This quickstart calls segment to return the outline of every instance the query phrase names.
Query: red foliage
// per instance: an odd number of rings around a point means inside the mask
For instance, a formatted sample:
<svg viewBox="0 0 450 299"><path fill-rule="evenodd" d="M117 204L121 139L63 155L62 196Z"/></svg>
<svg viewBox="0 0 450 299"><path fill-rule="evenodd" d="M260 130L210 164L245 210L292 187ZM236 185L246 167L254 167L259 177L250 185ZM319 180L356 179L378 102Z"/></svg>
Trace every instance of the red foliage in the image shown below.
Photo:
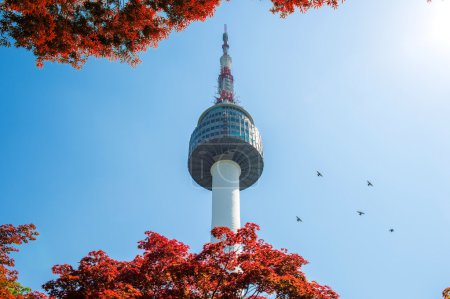
<svg viewBox="0 0 450 299"><path fill-rule="evenodd" d="M450 287L446 288L445 290L443 290L442 294L444 299L450 299Z"/></svg>
<svg viewBox="0 0 450 299"><path fill-rule="evenodd" d="M226 228L215 228L212 233L214 237L223 241L212 244L206 244L200 254L190 253L187 245L175 240L170 240L154 232L146 232L147 238L139 243L138 247L144 253L136 256L132 261L117 261L109 257L102 251L93 251L81 260L78 269L68 265L57 265L53 267L53 273L59 275L57 279L47 282L43 287L52 298L71 299L149 298L263 298L268 295L275 295L279 298L322 299L337 299L338 295L326 286L322 286L313 281L308 281L300 268L307 263L300 255L287 253L285 249L277 250L257 237L258 225L248 224L235 234ZM14 266L14 261L9 254L18 251L14 246L34 240L37 235L34 225L23 225L16 227L12 225L1 225L0 230L0 299L49 299L44 294L27 290L17 283L17 272L9 269Z"/></svg>
<svg viewBox="0 0 450 299"><path fill-rule="evenodd" d="M217 228L213 230L214 237L223 241L213 244L206 244L199 254L190 253L188 246L175 240L170 240L154 232L146 232L147 238L139 243L138 247L145 252L137 256L131 262L113 260L102 251L93 251L80 261L79 267L75 269L69 265L56 265L52 271L60 277L47 283L43 287L53 298L190 298L263 298L268 295L275 295L279 298L324 299L335 299L339 296L327 286L322 286L313 281L308 281L300 268L307 263L299 254L288 254L286 250L277 250L257 237L258 225L248 224L235 234L226 228Z"/></svg>
<svg viewBox="0 0 450 299"><path fill-rule="evenodd" d="M221 0L62 0L4 0L0 5L0 45L9 46L13 40L15 46L31 50L37 58L37 66L42 67L44 61L53 61L70 64L76 68L80 68L89 56L104 57L114 60L118 60L134 65L140 61L137 54L149 47L156 47L160 41L168 37L173 30L182 30L192 22L197 21L203 21L214 14L215 10L220 4ZM279 13L283 18L297 9L303 12L326 5L336 8L339 0L271 0L273 4L272 13Z"/></svg>
<svg viewBox="0 0 450 299"><path fill-rule="evenodd" d="M339 4L339 0L270 0L273 4L273 8L270 10L274 13L279 13L283 18L290 14L294 13L297 8L303 13L312 8L318 9L324 5L330 6L334 8L337 8ZM341 0L342 3L346 0Z"/></svg>
<svg viewBox="0 0 450 299"><path fill-rule="evenodd" d="M13 245L19 245L35 239L38 234L35 230L35 226L33 224L25 225L20 225L16 227L10 224L0 225L0 298L5 299L31 299L48 298L42 293L34 292L23 294L23 288L17 282L17 271L9 269L15 266L14 259L10 257L10 253L20 251Z"/></svg>

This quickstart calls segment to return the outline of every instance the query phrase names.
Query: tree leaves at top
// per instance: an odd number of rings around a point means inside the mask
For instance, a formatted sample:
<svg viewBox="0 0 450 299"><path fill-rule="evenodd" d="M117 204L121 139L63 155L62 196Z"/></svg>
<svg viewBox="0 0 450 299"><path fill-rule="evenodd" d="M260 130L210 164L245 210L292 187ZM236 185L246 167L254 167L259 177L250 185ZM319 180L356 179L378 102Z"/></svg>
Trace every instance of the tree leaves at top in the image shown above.
<svg viewBox="0 0 450 299"><path fill-rule="evenodd" d="M44 61L50 61L70 64L74 67L80 69L89 56L102 57L128 63L133 66L140 62L138 53L144 51L150 47L157 47L159 42L168 37L173 30L179 31L185 29L191 22L202 21L212 16L221 2L220 0L130 0L126 1L118 0L4 0L0 5L0 45L24 48L33 52L36 57L37 66L42 68ZM336 8L339 0L271 0L273 4L271 11L284 17L292 13L297 9L302 12L325 5Z"/></svg>

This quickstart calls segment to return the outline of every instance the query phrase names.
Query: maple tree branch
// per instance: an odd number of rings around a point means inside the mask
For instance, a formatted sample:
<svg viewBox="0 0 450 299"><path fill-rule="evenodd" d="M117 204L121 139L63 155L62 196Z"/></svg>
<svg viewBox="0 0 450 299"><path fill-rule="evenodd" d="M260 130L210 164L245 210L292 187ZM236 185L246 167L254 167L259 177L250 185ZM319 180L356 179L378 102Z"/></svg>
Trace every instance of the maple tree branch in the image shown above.
<svg viewBox="0 0 450 299"><path fill-rule="evenodd" d="M213 299L216 293L221 285L222 282L224 277L225 277L225 273L223 273L219 279L219 280L215 289L212 294L211 299ZM224 268L226 273L228 266L228 265L231 258L230 257L229 255Z"/></svg>

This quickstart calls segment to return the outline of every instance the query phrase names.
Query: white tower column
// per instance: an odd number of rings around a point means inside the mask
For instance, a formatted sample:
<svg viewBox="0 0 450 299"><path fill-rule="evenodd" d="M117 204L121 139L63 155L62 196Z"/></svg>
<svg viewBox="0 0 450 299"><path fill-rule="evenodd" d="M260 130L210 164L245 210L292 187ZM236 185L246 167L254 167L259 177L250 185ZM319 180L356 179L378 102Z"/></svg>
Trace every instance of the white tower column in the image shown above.
<svg viewBox="0 0 450 299"><path fill-rule="evenodd" d="M221 160L214 163L211 168L212 182L212 223L211 228L218 227L227 227L236 232L240 227L240 201L239 178L241 171L239 164L230 160ZM211 237L211 242L217 242L215 238Z"/></svg>

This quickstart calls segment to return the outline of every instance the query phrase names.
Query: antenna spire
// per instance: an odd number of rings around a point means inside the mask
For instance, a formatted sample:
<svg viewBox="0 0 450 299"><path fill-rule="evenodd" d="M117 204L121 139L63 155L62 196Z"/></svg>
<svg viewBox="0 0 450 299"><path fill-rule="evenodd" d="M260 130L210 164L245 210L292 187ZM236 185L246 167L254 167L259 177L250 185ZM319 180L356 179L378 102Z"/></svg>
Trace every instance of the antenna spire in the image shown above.
<svg viewBox="0 0 450 299"><path fill-rule="evenodd" d="M225 23L224 27L223 40L222 50L223 48L223 53L226 54L228 53L229 46L228 43L228 39L227 26Z"/></svg>
<svg viewBox="0 0 450 299"><path fill-rule="evenodd" d="M233 85L234 79L231 73L231 68L232 60L228 53L229 48L228 41L228 37L227 26L225 23L224 27L223 40L222 50L223 48L223 54L220 60L221 67L220 74L218 80L218 92L219 96L216 100L216 104L226 102L231 103L235 103L234 98L234 89Z"/></svg>

